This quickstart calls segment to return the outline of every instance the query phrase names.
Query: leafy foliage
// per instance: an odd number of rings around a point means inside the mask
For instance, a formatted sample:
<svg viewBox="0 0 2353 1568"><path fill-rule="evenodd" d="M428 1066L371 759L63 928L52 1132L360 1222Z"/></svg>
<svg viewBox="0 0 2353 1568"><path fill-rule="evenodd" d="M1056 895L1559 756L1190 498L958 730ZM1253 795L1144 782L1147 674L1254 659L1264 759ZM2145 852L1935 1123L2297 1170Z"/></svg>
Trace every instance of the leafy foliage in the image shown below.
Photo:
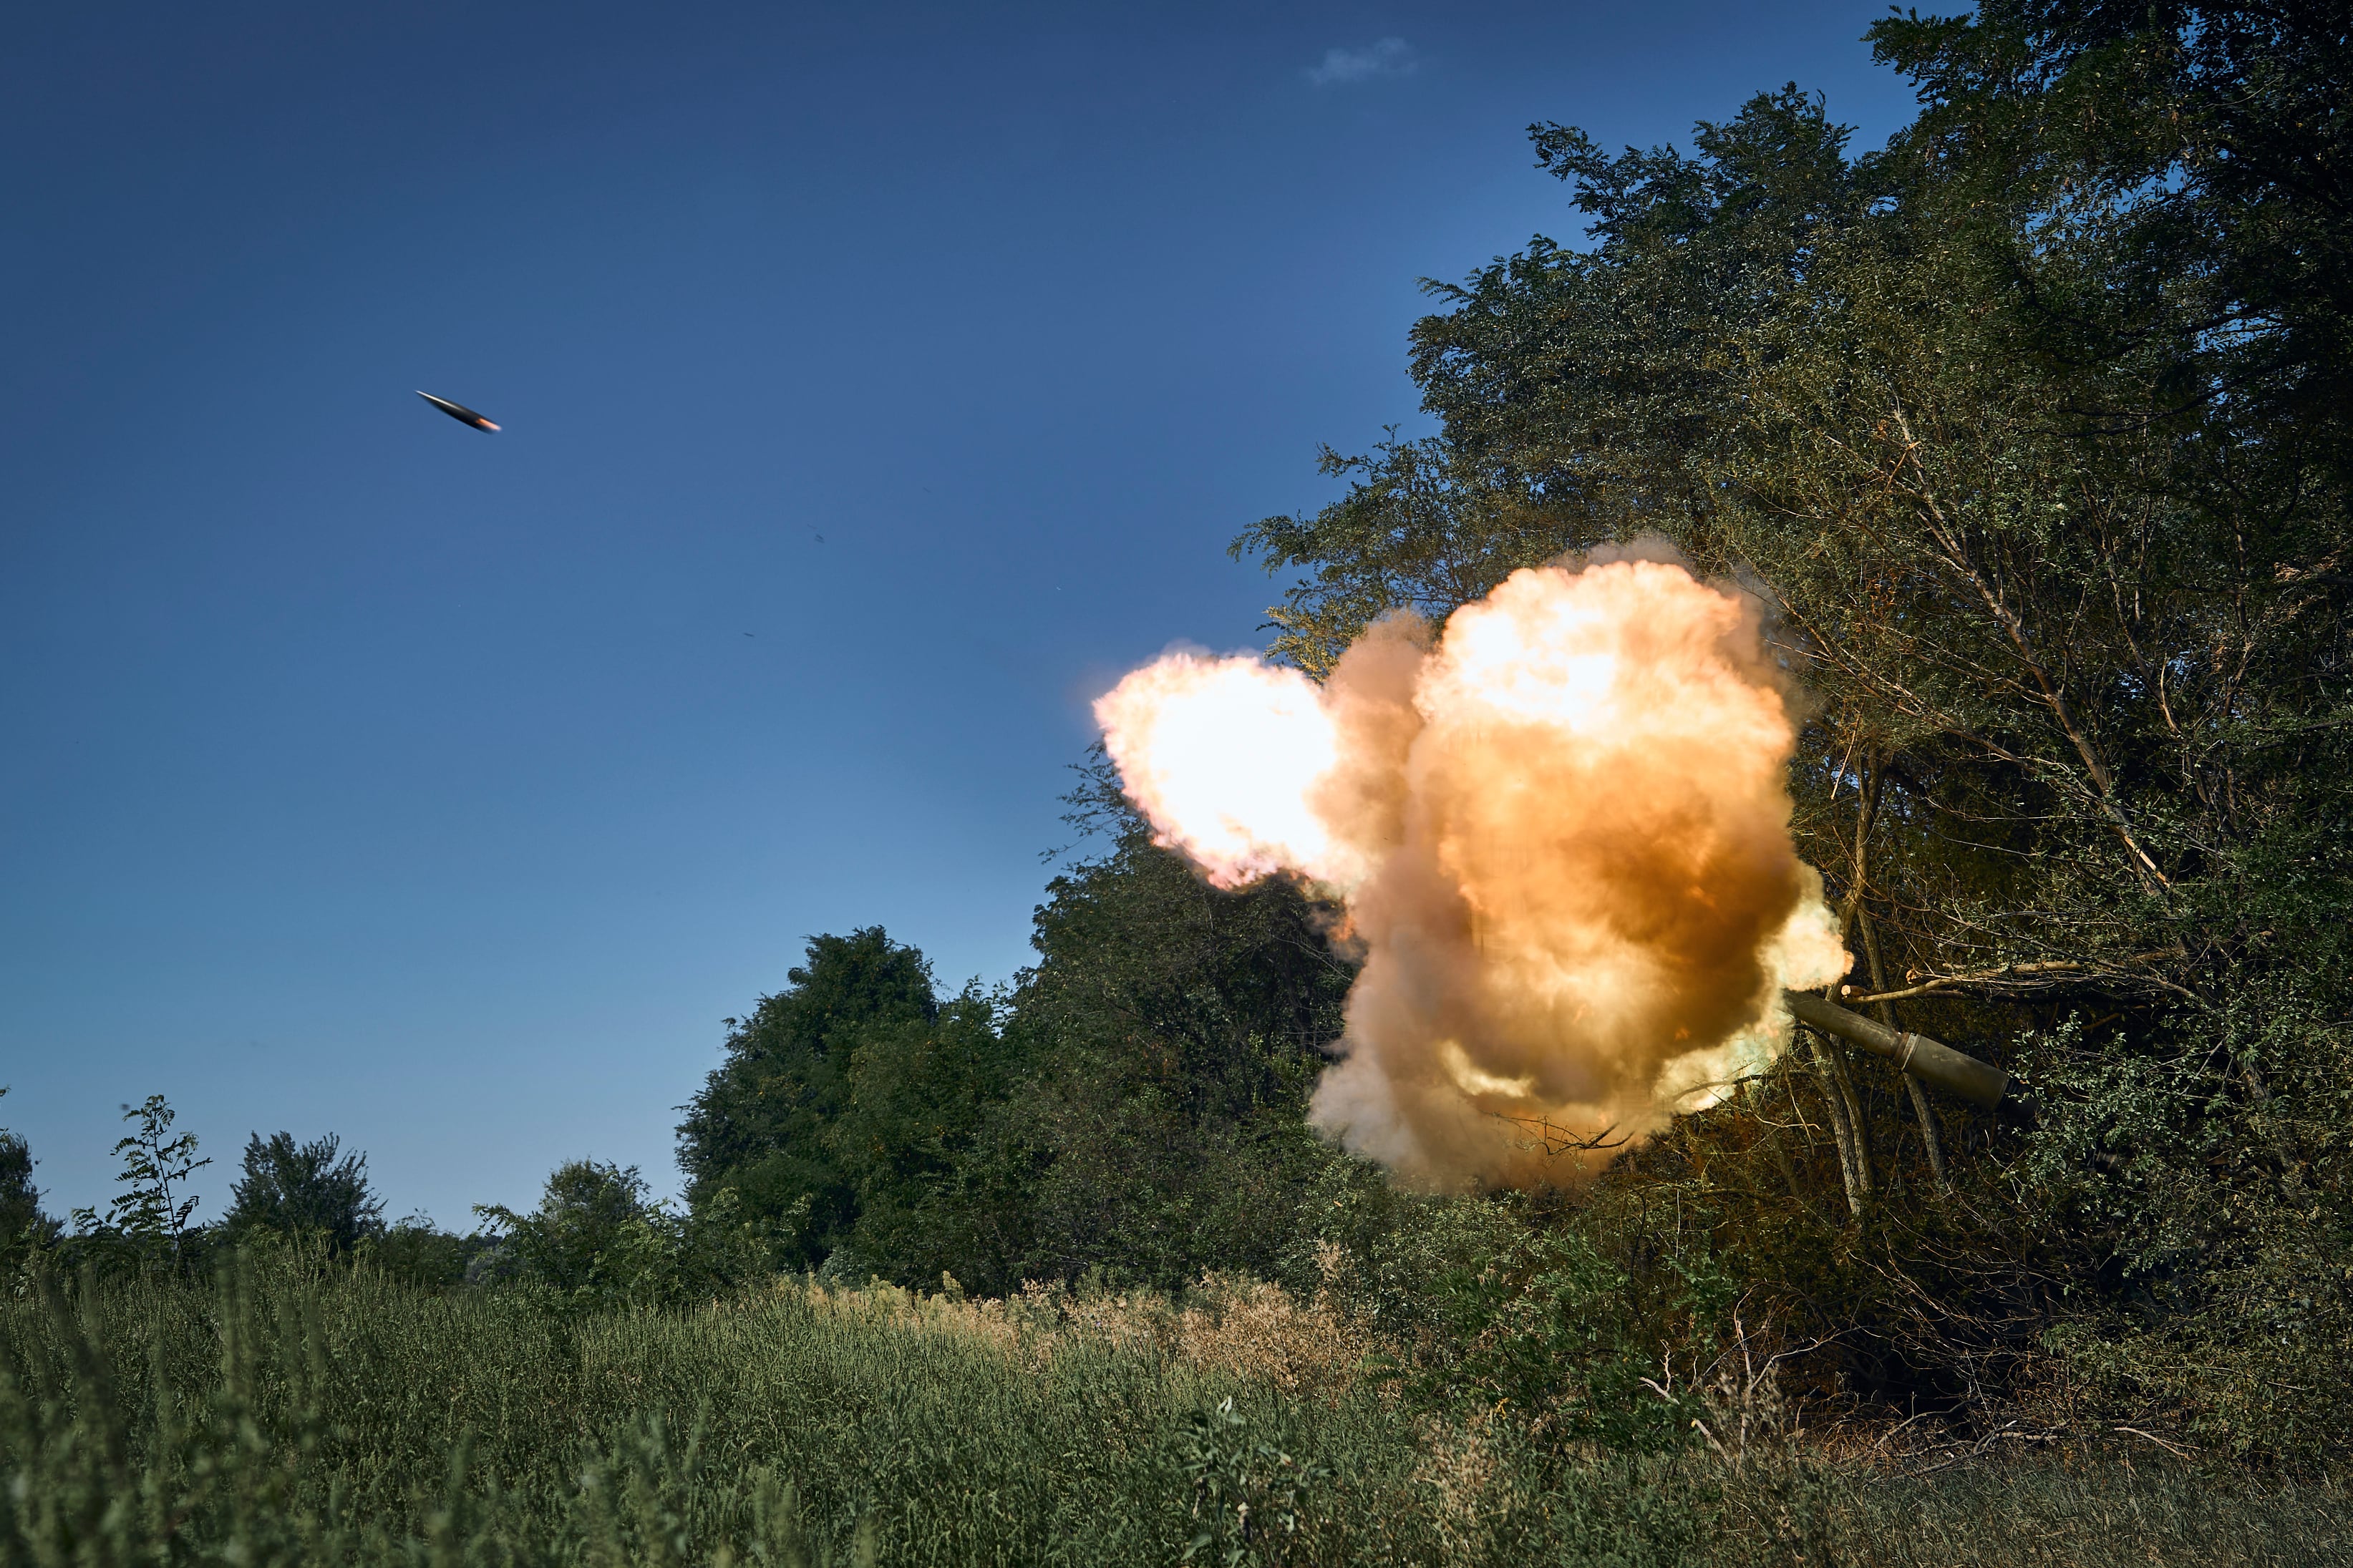
<svg viewBox="0 0 2353 1568"><path fill-rule="evenodd" d="M474 1259L496 1247L498 1237L481 1233L460 1235L440 1229L428 1215L419 1214L404 1217L362 1241L354 1254L364 1265L408 1286L440 1291L461 1286Z"/></svg>
<svg viewBox="0 0 2353 1568"><path fill-rule="evenodd" d="M811 939L805 965L788 971L788 989L761 999L748 1019L728 1020L727 1058L691 1102L679 1131L679 1160L689 1179L689 1198L698 1206L720 1190L734 1191L745 1215L777 1230L787 1258L807 1265L820 1262L847 1234L858 1213L857 1182L828 1138L828 1130L850 1104L852 1060L868 1030L930 1026L939 1018L931 975L919 952L893 943L880 927Z"/></svg>
<svg viewBox="0 0 2353 1568"><path fill-rule="evenodd" d="M332 1254L348 1253L364 1239L383 1234L382 1204L369 1187L364 1153L340 1154L340 1142L333 1133L300 1144L290 1132L279 1131L266 1142L257 1133L251 1134L242 1158L242 1174L233 1186L231 1208L222 1223L231 1237L263 1228L284 1235L317 1237Z"/></svg>
<svg viewBox="0 0 2353 1568"><path fill-rule="evenodd" d="M1195 1492L1192 1512L1201 1524L1185 1548L1180 1561L1238 1568L1246 1563L1281 1560L1301 1534L1314 1492L1333 1479L1328 1466L1303 1460L1250 1433L1250 1423L1229 1396L1212 1408L1195 1412L1185 1424L1178 1452L1180 1468Z"/></svg>
<svg viewBox="0 0 2353 1568"><path fill-rule="evenodd" d="M1098 1268L1110 1279L1178 1288L1208 1268L1271 1269L1291 1241L1309 1184L1334 1156L1305 1130L1303 1112L1326 1044L1335 1038L1351 969L1332 952L1321 911L1290 880L1275 878L1231 893L1209 887L1179 857L1155 846L1098 765L1072 798L1076 810L1101 812L1110 849L1056 878L1036 916L1033 942L1039 960L1017 984L1006 1027L1026 1070L980 1157L1027 1187L1005 1229L1011 1246L975 1279L1006 1289L1027 1279L1071 1279Z"/></svg>
<svg viewBox="0 0 2353 1568"><path fill-rule="evenodd" d="M503 1232L494 1245L468 1260L466 1279L474 1284L512 1283L569 1317L607 1307L650 1307L711 1297L767 1275L774 1264L761 1227L743 1218L733 1189L720 1189L700 1209L682 1213L647 1201L647 1187L637 1169L584 1159L561 1165L549 1176L538 1208L524 1215L501 1205L478 1205L476 1213Z"/></svg>
<svg viewBox="0 0 2353 1568"><path fill-rule="evenodd" d="M1999 0L1965 19L1894 16L1872 30L1878 53L1920 85L1924 112L1882 151L1855 154L1818 99L1787 88L1695 132L1692 148L1607 153L1572 127L1531 127L1539 165L1568 183L1591 239L1581 250L1542 240L1450 286L1413 334L1412 369L1440 434L1325 465L1356 481L1332 507L1247 530L1235 551L1304 575L1274 611L1277 652L1320 672L1372 617L1399 604L1442 615L1522 565L1646 532L1761 595L1811 709L1795 784L1800 847L1829 879L1867 993L1883 1015L2028 1068L2042 1118L2025 1131L1940 1105L1828 1042L1792 1057L1779 1081L1619 1172L1582 1223L1614 1254L1643 1250L1608 1230L1635 1188L1720 1215L1715 1247L1788 1321L1814 1321L1837 1346L1816 1359L1823 1389L1995 1403L2046 1376L2060 1350L2080 1395L2224 1446L2284 1457L2330 1447L2342 1367L2353 1278L2318 1264L2353 1235L2344 1083L2352 1037L2353 605L2348 522L2346 35L2340 8L2118 6L2076 0ZM1837 1185L1826 1191L1815 1128L1831 1132Z"/></svg>
<svg viewBox="0 0 2353 1568"><path fill-rule="evenodd" d="M860 1284L870 1273L902 1281L936 1281L944 1271L971 1276L984 1270L992 1242L988 1174L976 1164L979 1141L1010 1092L1017 1066L1012 1047L1000 1036L994 1002L976 990L942 1004L929 1018L869 1027L851 1053L846 1103L825 1130L824 1141L854 1194L857 1214L842 1251L826 1261L835 1276Z"/></svg>
<svg viewBox="0 0 2353 1568"><path fill-rule="evenodd" d="M1302 1112L1325 1043L1335 1037L1350 971L1331 951L1318 910L1288 880L1229 893L1210 888L1179 858L1153 845L1097 759L1073 798L1074 816L1109 839L1108 851L1058 876L1035 917L1036 963L1005 995L935 1000L923 957L876 929L814 939L789 990L764 999L751 1022L731 1026L727 1058L695 1100L679 1134L694 1213L735 1190L751 1217L795 1236L779 1256L854 1285L871 1276L925 1285L949 1274L964 1288L1004 1294L1029 1280L1101 1279L1179 1288L1208 1268L1271 1269L1292 1242L1307 1185L1334 1156L1307 1132Z"/></svg>
<svg viewBox="0 0 2353 1568"><path fill-rule="evenodd" d="M35 1163L26 1140L12 1131L0 1128L0 1274L10 1273L39 1247L53 1241L58 1226L42 1212L32 1173ZM0 1097L8 1091L0 1087Z"/></svg>
<svg viewBox="0 0 2353 1568"><path fill-rule="evenodd" d="M123 1120L136 1123L136 1131L119 1141L112 1152L123 1163L117 1179L118 1190L102 1222L90 1207L73 1211L77 1253L83 1260L111 1267L157 1267L191 1262L191 1244L201 1239L188 1224L201 1199L186 1191L193 1173L212 1162L197 1156L198 1140L193 1132L172 1133L176 1115L160 1093L133 1107L123 1107Z"/></svg>

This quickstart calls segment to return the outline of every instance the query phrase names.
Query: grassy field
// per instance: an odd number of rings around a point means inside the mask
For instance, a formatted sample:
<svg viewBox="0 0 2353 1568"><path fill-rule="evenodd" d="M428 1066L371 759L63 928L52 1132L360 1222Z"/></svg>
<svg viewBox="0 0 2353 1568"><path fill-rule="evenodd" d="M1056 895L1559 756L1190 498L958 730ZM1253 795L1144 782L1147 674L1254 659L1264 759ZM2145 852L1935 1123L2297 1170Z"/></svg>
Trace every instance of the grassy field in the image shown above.
<svg viewBox="0 0 2353 1568"><path fill-rule="evenodd" d="M2353 1506L2342 1491L2095 1459L1957 1463L1926 1476L1759 1449L1737 1468L1710 1454L1642 1462L1535 1452L1507 1431L1437 1426L1354 1371L1366 1347L1343 1321L1263 1288L1228 1287L1191 1305L1047 1296L976 1304L791 1286L683 1313L568 1319L514 1293L428 1295L347 1271L327 1277L30 1289L0 1307L0 1564L231 1563L2301 1563L2352 1561Z"/></svg>

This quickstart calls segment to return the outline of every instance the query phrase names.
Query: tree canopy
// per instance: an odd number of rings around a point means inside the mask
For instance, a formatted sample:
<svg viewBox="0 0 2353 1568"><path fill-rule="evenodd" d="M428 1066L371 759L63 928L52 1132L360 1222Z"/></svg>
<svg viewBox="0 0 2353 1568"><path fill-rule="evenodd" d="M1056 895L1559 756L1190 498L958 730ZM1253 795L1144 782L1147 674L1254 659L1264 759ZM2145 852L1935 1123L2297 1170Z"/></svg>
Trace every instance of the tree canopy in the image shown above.
<svg viewBox="0 0 2353 1568"><path fill-rule="evenodd" d="M1534 151L1589 222L1583 247L1542 239L1431 293L1440 308L1413 329L1410 366L1440 433L1324 461L1351 489L1317 513L1262 521L1233 548L1299 580L1272 615L1277 653L1318 674L1370 619L1400 604L1442 616L1522 565L1647 532L1760 595L1812 710L1795 779L1800 849L1824 872L1858 962L1852 989L1889 1016L2008 1058L2038 1087L2043 1116L2000 1166L2030 1199L1971 1241L1973 1281L1883 1255L1936 1326L1907 1355L1968 1342L1997 1358L2113 1289L2094 1340L2173 1352L2103 1363L2151 1385L2189 1359L2240 1357L2239 1431L2254 1418L2263 1355L2353 1321L2344 1282L2316 1284L2313 1227L2347 1238L2353 699L2347 492L2348 16L2345 5L2231 8L1996 0L1968 17L1892 16L1871 29L1874 49L1920 88L1922 113L1883 149L1858 153L1820 99L1787 87L1673 147L1609 153L1573 127L1532 125ZM1929 1161L1995 1130L1913 1097L1927 1141L1902 1132L1895 1087L1830 1050L1795 1080L1836 1127L1846 1203L1923 1246Z"/></svg>
<svg viewBox="0 0 2353 1568"><path fill-rule="evenodd" d="M807 1262L820 1261L857 1215L855 1182L828 1139L828 1131L849 1103L851 1058L869 1030L932 1025L939 1016L930 971L919 952L893 942L879 926L810 939L804 965L788 970L786 990L761 998L748 1018L727 1020L726 1058L691 1103L679 1130L679 1158L694 1203L722 1189L734 1191L748 1215L794 1232L793 1254Z"/></svg>
<svg viewBox="0 0 2353 1568"><path fill-rule="evenodd" d="M40 1208L38 1191L32 1178L35 1163L26 1139L13 1131L0 1127L0 1268L9 1268L38 1245L53 1240L58 1226ZM5 1097L6 1088L0 1085L0 1097Z"/></svg>
<svg viewBox="0 0 2353 1568"><path fill-rule="evenodd" d="M370 1188L364 1152L340 1153L340 1140L332 1132L309 1142L298 1142L290 1132L279 1131L265 1142L258 1132L250 1134L242 1157L242 1173L232 1187L231 1206L223 1223L233 1237L259 1230L315 1238L335 1255L349 1252L364 1239L384 1234L383 1205Z"/></svg>
<svg viewBox="0 0 2353 1568"><path fill-rule="evenodd" d="M1305 1185L1330 1158L1303 1125L1304 1099L1338 1024L1349 968L1332 952L1319 912L1293 883L1275 879L1236 893L1211 889L1176 855L1154 846L1098 761L1071 799L1103 851L1057 876L1034 918L1035 963L1003 994L934 999L925 961L877 929L813 939L788 990L763 999L749 1022L731 1022L726 1053L680 1126L681 1155L697 1206L732 1191L748 1215L788 1232L791 1259L855 1280L867 1275L997 1291L1085 1275L1175 1287L1212 1268L1271 1268L1290 1243Z"/></svg>

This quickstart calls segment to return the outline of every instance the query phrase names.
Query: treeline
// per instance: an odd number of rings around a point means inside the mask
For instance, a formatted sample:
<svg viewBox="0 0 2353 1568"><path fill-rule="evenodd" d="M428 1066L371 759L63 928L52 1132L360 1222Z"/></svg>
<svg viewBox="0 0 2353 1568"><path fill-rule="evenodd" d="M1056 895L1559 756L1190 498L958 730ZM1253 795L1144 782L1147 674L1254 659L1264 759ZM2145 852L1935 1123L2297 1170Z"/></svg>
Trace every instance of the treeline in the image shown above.
<svg viewBox="0 0 2353 1568"><path fill-rule="evenodd" d="M344 1152L334 1133L304 1142L287 1132L248 1136L226 1215L210 1223L196 1220L200 1201L191 1191L195 1173L213 1163L195 1132L181 1128L165 1098L158 1094L123 1112L130 1130L113 1150L121 1163L114 1195L105 1207L75 1209L63 1221L43 1211L34 1176L36 1163L23 1135L0 1128L0 1272L24 1295L37 1276L90 1274L102 1279L162 1275L206 1277L214 1263L242 1246L302 1248L324 1260L368 1257L406 1279L435 1285L463 1280L470 1259L495 1246L495 1236L445 1234L421 1215L387 1226L382 1201L368 1178L364 1153Z"/></svg>
<svg viewBox="0 0 2353 1568"><path fill-rule="evenodd" d="M817 939L786 986L737 1021L679 1132L687 1205L651 1209L633 1172L567 1166L533 1215L489 1214L484 1239L412 1237L420 1271L584 1300L680 1300L770 1270L1000 1294L1033 1279L1180 1288L1216 1268L1332 1292L1384 1326L1404 1376L1438 1407L1641 1447L1694 1440L1668 1394L1757 1361L1817 1406L2036 1433L2142 1432L2183 1451L2306 1462L2345 1451L2338 1412L2353 1388L2353 9L1990 0L1968 19L1892 16L1870 32L1879 58L1918 85L1922 112L1882 149L1858 152L1819 99L1789 87L1698 129L1691 148L1609 153L1567 125L1532 126L1535 153L1589 222L1585 248L1540 239L1449 286L1413 332L1411 368L1439 434L1324 458L1345 498L1246 530L1234 552L1291 574L1273 650L1317 674L1375 617L1400 605L1440 617L1523 566L1646 533L1759 594L1810 712L1792 783L1801 851L1823 872L1855 961L1847 1002L2002 1062L2027 1089L2000 1117L1947 1102L1831 1040L1802 1040L1765 1083L1675 1127L1581 1192L1414 1198L1311 1137L1301 1114L1351 976L1314 906L1286 881L1220 893L1153 845L1097 772L1079 795L1102 850L1056 879L1036 917L1037 963L1003 994L940 996L920 955L873 929ZM113 1231L152 1249L169 1200L32 1244L68 1249ZM0 1222L40 1231L17 1187L0 1185ZM353 1242L393 1255L396 1226Z"/></svg>
<svg viewBox="0 0 2353 1568"><path fill-rule="evenodd" d="M1284 880L1223 893L1158 848L1095 767L1071 799L1104 850L1054 879L1035 920L1036 963L1003 992L941 995L923 955L876 928L814 938L783 989L728 1025L723 1060L686 1109L678 1141L688 1200L677 1209L651 1204L638 1171L587 1159L560 1166L532 1212L483 1205L469 1236L415 1220L387 1225L359 1156L281 1133L249 1140L228 1213L210 1226L193 1224L186 1182L202 1158L160 1097L132 1111L118 1201L62 1225L39 1214L22 1140L0 1142L0 1247L61 1269L169 1267L203 1273L221 1247L280 1240L366 1260L431 1288L520 1284L583 1303L683 1300L783 1271L1005 1294L1033 1279L1178 1289L1210 1269L1274 1275L1305 1267L1297 1217L1305 1192L1345 1164L1307 1131L1303 1111L1351 976L1309 899Z"/></svg>

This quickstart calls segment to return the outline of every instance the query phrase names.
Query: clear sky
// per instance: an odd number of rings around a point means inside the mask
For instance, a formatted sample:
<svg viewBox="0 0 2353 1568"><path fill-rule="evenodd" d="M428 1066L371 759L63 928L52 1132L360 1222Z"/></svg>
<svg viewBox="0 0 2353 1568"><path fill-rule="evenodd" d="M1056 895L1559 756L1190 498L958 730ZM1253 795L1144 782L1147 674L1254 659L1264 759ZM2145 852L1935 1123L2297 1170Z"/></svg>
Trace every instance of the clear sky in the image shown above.
<svg viewBox="0 0 2353 1568"><path fill-rule="evenodd" d="M1456 277L1537 232L1576 237L1564 188L1532 169L1524 126L1558 118L1613 143L1679 141L1755 90L1798 79L1876 143L1910 109L1858 39L1876 8L1855 4L828 5L441 5L394 6L227 4L32 6L12 16L0 79L0 1121L30 1138L49 1209L104 1202L121 1104L163 1091L215 1157L198 1218L217 1215L248 1132L340 1133L391 1205L464 1227L472 1202L528 1205L552 1164L584 1153L638 1164L670 1191L674 1112L717 1059L723 1018L782 985L807 934L880 922L931 956L947 985L1018 970L1092 696L1171 640L1250 647L1276 586L1223 548L1251 520L1327 500L1314 452L1419 427L1403 353L1420 276ZM506 427L486 436L434 413L413 388L469 403Z"/></svg>

